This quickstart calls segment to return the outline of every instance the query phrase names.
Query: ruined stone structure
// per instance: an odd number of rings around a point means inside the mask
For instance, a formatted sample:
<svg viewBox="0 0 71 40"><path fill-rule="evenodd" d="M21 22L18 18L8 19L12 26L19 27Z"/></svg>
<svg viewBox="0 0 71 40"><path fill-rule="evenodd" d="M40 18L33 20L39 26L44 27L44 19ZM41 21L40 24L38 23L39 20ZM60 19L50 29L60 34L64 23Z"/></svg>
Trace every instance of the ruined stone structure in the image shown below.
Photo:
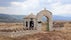
<svg viewBox="0 0 71 40"><path fill-rule="evenodd" d="M35 14L34 16L32 12L31 14L25 17L24 20L24 28L27 30L36 29L36 17ZM32 20L33 23L31 23Z"/></svg>
<svg viewBox="0 0 71 40"><path fill-rule="evenodd" d="M24 18L24 21L25 29L32 29L42 31L42 26L43 28L42 23L42 17L45 16L48 20L47 21L48 23L46 27L45 26L45 30L52 31L53 29L52 30L53 25L52 14L51 12L45 9L43 10L38 13L37 14L36 16L32 14L29 15Z"/></svg>

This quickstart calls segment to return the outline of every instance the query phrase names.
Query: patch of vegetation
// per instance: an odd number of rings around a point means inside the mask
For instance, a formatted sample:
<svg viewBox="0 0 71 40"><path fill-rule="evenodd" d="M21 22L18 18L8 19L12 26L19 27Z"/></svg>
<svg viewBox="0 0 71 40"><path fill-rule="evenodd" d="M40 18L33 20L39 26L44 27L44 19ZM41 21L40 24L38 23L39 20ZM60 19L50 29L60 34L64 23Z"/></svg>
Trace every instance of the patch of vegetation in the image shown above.
<svg viewBox="0 0 71 40"><path fill-rule="evenodd" d="M49 23L47 23L47 31L49 31Z"/></svg>

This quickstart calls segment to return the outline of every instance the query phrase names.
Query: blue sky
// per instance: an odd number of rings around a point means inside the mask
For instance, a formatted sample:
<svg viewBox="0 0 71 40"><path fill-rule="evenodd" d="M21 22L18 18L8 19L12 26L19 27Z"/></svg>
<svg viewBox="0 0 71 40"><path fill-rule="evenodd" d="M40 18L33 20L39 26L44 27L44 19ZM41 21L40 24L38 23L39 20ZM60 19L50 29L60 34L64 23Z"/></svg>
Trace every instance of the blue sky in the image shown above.
<svg viewBox="0 0 71 40"><path fill-rule="evenodd" d="M37 14L37 13L45 8L53 13L53 15L67 16L67 17L71 15L71 0L0 0L0 13L8 14L17 15L26 15L32 13Z"/></svg>

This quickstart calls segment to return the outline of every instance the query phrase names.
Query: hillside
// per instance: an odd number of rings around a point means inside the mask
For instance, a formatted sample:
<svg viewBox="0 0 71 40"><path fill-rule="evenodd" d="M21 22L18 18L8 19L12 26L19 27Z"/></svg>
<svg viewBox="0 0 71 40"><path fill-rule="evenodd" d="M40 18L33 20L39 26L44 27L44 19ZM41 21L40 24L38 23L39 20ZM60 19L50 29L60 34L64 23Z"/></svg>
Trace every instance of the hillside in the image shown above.
<svg viewBox="0 0 71 40"><path fill-rule="evenodd" d="M0 36L0 40L71 40L71 33L66 32L68 33L60 32L40 32L42 33L38 33L29 35L20 36L16 38L6 37L7 36L3 37L5 36Z"/></svg>
<svg viewBox="0 0 71 40"><path fill-rule="evenodd" d="M22 17L24 16L16 15L12 15L4 14L0 14L0 22L21 22L23 18Z"/></svg>
<svg viewBox="0 0 71 40"><path fill-rule="evenodd" d="M0 22L21 22L25 19L22 19L26 16L24 15L12 15L4 14L0 14ZM55 15L53 15L53 19L54 21L59 20L71 21L71 17L66 17ZM43 16L42 20L45 21L46 20Z"/></svg>

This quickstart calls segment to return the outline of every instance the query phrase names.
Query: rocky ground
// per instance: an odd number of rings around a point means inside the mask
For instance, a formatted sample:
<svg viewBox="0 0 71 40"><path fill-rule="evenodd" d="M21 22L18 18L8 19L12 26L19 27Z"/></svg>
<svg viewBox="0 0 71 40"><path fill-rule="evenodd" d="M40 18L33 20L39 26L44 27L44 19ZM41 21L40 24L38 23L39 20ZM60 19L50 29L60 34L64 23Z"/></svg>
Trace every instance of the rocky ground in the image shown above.
<svg viewBox="0 0 71 40"><path fill-rule="evenodd" d="M71 32L61 32L56 31L52 32L42 32L34 34L22 36L15 38L8 37L4 36L0 36L0 40L71 40Z"/></svg>

